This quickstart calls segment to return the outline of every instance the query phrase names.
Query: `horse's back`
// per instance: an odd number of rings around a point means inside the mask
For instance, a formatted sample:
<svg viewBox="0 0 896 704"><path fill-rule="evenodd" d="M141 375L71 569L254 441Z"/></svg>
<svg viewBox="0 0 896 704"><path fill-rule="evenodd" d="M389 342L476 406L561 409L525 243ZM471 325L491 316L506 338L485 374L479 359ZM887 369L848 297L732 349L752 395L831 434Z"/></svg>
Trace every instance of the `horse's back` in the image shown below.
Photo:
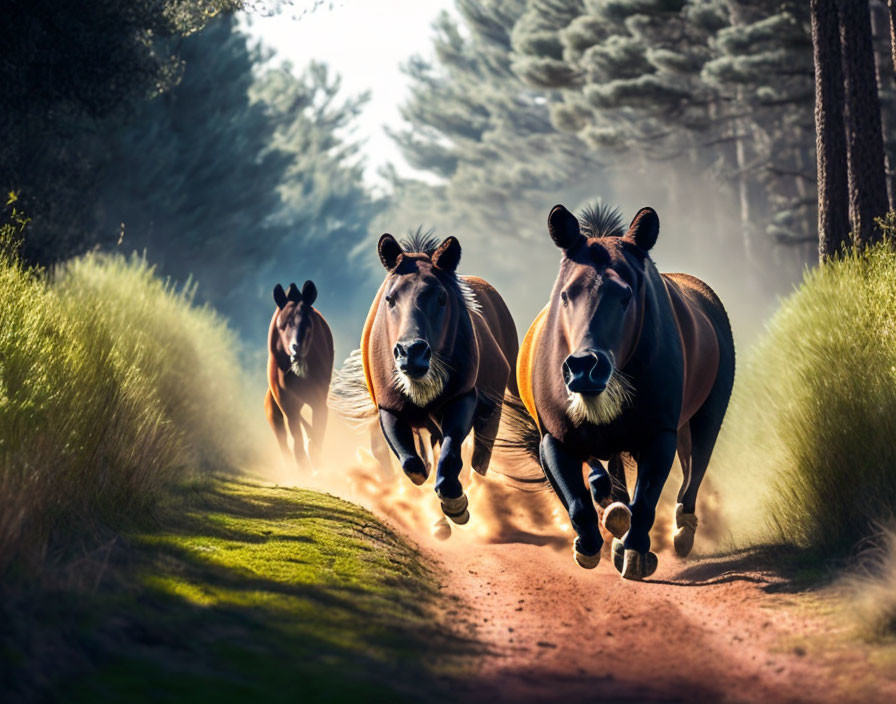
<svg viewBox="0 0 896 704"><path fill-rule="evenodd" d="M705 282L687 273L662 274L669 296L682 344L685 371L681 418L681 425L690 419L704 403L720 377L724 378L729 385L733 380L733 364L734 358L733 339L727 314L718 296Z"/></svg>
<svg viewBox="0 0 896 704"><path fill-rule="evenodd" d="M516 329L512 316L505 302L496 289L483 279L475 276L462 276L462 280L471 288L481 309L481 314L488 328L496 340L510 367L510 376L508 380L508 386L513 393L517 393L515 368L519 346Z"/></svg>

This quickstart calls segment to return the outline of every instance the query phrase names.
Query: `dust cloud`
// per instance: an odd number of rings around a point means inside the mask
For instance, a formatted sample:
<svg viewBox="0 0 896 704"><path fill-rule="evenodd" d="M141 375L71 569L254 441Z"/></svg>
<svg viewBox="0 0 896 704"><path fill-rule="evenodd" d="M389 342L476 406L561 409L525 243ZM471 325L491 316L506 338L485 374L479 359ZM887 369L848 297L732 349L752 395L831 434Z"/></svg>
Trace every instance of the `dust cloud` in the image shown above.
<svg viewBox="0 0 896 704"><path fill-rule="evenodd" d="M258 474L263 480L282 486L294 486L326 492L365 507L415 541L438 551L443 542L434 534L446 524L434 491L434 467L424 485L416 486L402 474L393 457L391 477L385 479L369 448L369 431L352 427L331 412L322 460L313 472L299 471L293 462L280 459ZM461 479L469 499L470 522L464 526L450 525L451 550L463 544L529 544L564 552L570 550L574 536L566 511L549 486L538 488L522 487L504 474L520 474L518 462L532 462L496 449L487 475L483 477L471 470L472 434L462 447L464 463ZM708 477L702 486L698 507L700 523L694 552L714 551L726 531L719 508L719 496ZM656 522L651 533L653 551L671 552L676 497L681 478L677 460L657 508ZM635 467L633 462L626 462L629 493L634 489ZM612 536L604 532L605 550L609 550ZM275 444L272 434L270 440L272 450ZM587 472L583 467L583 483Z"/></svg>

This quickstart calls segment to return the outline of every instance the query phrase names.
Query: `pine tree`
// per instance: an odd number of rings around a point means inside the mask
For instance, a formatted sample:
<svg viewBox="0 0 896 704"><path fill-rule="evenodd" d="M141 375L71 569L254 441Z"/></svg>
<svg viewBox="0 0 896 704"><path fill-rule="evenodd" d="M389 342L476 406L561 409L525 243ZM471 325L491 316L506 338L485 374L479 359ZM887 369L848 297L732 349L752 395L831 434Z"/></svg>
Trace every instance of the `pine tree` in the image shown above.
<svg viewBox="0 0 896 704"><path fill-rule="evenodd" d="M235 10L241 3L237 0L96 0L86 3L73 0L5 0L0 25L0 171L0 190L20 192L20 205L32 217L22 253L32 262L51 263L98 243L89 228L96 189L96 152L104 137L109 117L126 113L129 106L176 83L181 66L177 44L182 37L198 30L213 16Z"/></svg>
<svg viewBox="0 0 896 704"><path fill-rule="evenodd" d="M846 148L843 110L844 100L843 76L841 64L839 25L836 0L811 0L816 95L815 116L817 153L819 257L823 261L840 251L848 241L849 224L848 215L848 193L846 175Z"/></svg>
<svg viewBox="0 0 896 704"><path fill-rule="evenodd" d="M884 152L881 128L881 110L877 87L876 72L868 0L850 0L840 4L840 31L845 91L845 115L850 216L855 244L861 247L879 239L881 235L873 220L885 214L889 207L884 162Z"/></svg>

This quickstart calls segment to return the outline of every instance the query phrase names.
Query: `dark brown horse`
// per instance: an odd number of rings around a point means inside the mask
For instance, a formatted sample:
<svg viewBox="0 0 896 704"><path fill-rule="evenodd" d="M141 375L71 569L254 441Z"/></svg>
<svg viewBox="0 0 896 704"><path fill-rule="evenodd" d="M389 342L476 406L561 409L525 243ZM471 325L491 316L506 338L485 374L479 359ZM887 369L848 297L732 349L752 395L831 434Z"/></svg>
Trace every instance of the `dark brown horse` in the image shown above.
<svg viewBox="0 0 896 704"><path fill-rule="evenodd" d="M700 280L684 274L659 274L648 254L659 236L659 218L651 208L640 209L626 232L605 213L590 222L583 236L578 219L559 204L551 211L548 221L549 236L564 253L548 306L538 316L523 341L518 362L519 394L540 431L540 463L568 512L575 532L574 555L577 564L590 569L597 565L602 544L594 502L606 506L612 499L628 502L621 456L627 452L637 463L637 482L630 508L630 530L613 544L614 563L624 578L641 579L656 570L657 558L649 549L656 505L677 451L684 471L676 513L675 548L679 555L689 554L697 524L695 509L697 494L728 405L734 374L734 346L727 315L717 296ZM614 502L614 516L609 527L617 537L627 529L627 512ZM591 496L583 477L583 462L590 465ZM609 460L609 474L601 462Z"/></svg>
<svg viewBox="0 0 896 704"><path fill-rule="evenodd" d="M437 240L418 236L403 248L390 234L383 234L378 245L379 256L388 273L373 302L361 338L361 357L368 398L376 406L382 433L406 475L417 485L428 478L428 468L415 445L415 431L426 429L440 445L435 487L444 514L458 525L469 521L468 501L458 476L462 468L461 443L474 430L473 468L483 475L488 469L506 388L516 393L514 366L518 348L515 326L506 305L494 288L480 278L456 275L462 249L457 239L450 237L437 246Z"/></svg>
<svg viewBox="0 0 896 704"><path fill-rule="evenodd" d="M328 419L327 398L333 366L334 350L331 330L323 317L313 306L317 296L316 286L307 280L300 292L293 282L285 293L280 283L275 286L273 294L277 307L270 324L268 346L269 351L267 372L269 386L265 399L266 414L284 456L290 458L286 429L288 425L293 444L292 455L300 468L308 467L309 459L305 451L302 428L307 431L312 464L318 462ZM310 425L302 418L301 412L305 404L311 408L312 416Z"/></svg>

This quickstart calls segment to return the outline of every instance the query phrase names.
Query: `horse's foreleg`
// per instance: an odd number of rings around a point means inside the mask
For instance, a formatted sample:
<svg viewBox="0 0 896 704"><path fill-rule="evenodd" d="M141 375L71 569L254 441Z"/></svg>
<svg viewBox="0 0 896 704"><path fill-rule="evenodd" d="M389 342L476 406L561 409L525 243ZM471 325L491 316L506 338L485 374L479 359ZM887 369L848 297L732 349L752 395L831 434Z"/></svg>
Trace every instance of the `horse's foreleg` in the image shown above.
<svg viewBox="0 0 896 704"><path fill-rule="evenodd" d="M540 444L540 460L545 473L561 502L568 512L572 526L577 535L573 545L575 562L582 567L589 569L596 567L600 559L600 552L603 542L598 526L598 517L588 489L582 477L582 458L573 454L559 441L549 434L545 434Z"/></svg>
<svg viewBox="0 0 896 704"><path fill-rule="evenodd" d="M441 426L442 437L437 468L435 490L441 501L443 513L456 523L463 524L469 520L469 513L467 509L467 499L459 478L463 463L461 455L461 445L472 429L477 402L477 394L474 389L449 403L443 411Z"/></svg>
<svg viewBox="0 0 896 704"><path fill-rule="evenodd" d="M672 429L657 434L638 454L637 480L633 500L630 506L632 513L631 528L625 538L622 546L624 550L622 576L628 579L641 579L653 573L657 565L656 555L650 551L650 539L649 532L654 523L656 506L673 462L677 446L677 433Z"/></svg>
<svg viewBox="0 0 896 704"><path fill-rule="evenodd" d="M285 423L283 414L280 408L277 404L270 389L266 392L265 401L265 412L268 421L273 430L282 454L285 458L289 458L290 454Z"/></svg>
<svg viewBox="0 0 896 704"><path fill-rule="evenodd" d="M399 418L397 414L385 409L380 409L379 415L381 428L387 442L399 461L403 470L413 483L419 485L425 482L428 476L424 462L418 455L415 443L415 435L411 426Z"/></svg>
<svg viewBox="0 0 896 704"><path fill-rule="evenodd" d="M326 431L328 419L328 409L325 396L318 404L312 407L312 413L311 424L309 432L309 452L312 464L317 465L320 463L324 438Z"/></svg>
<svg viewBox="0 0 896 704"><path fill-rule="evenodd" d="M304 422L301 416L301 405L297 405L286 414L290 432L293 440L293 455L297 466L301 469L305 469L309 467L310 463L308 456L305 450L305 444L303 432L303 426Z"/></svg>
<svg viewBox="0 0 896 704"><path fill-rule="evenodd" d="M627 495L625 503L618 499L614 500L614 496L618 495L618 489L616 489L617 478L611 475L599 460L593 458L588 461L591 470L588 476L588 482L591 488L591 494L595 503L602 508L601 521L605 529L617 538L622 538L630 529L631 515L630 510L627 505ZM615 472L619 469L613 465L615 460L621 464L621 460L617 454L610 461L610 468Z"/></svg>

